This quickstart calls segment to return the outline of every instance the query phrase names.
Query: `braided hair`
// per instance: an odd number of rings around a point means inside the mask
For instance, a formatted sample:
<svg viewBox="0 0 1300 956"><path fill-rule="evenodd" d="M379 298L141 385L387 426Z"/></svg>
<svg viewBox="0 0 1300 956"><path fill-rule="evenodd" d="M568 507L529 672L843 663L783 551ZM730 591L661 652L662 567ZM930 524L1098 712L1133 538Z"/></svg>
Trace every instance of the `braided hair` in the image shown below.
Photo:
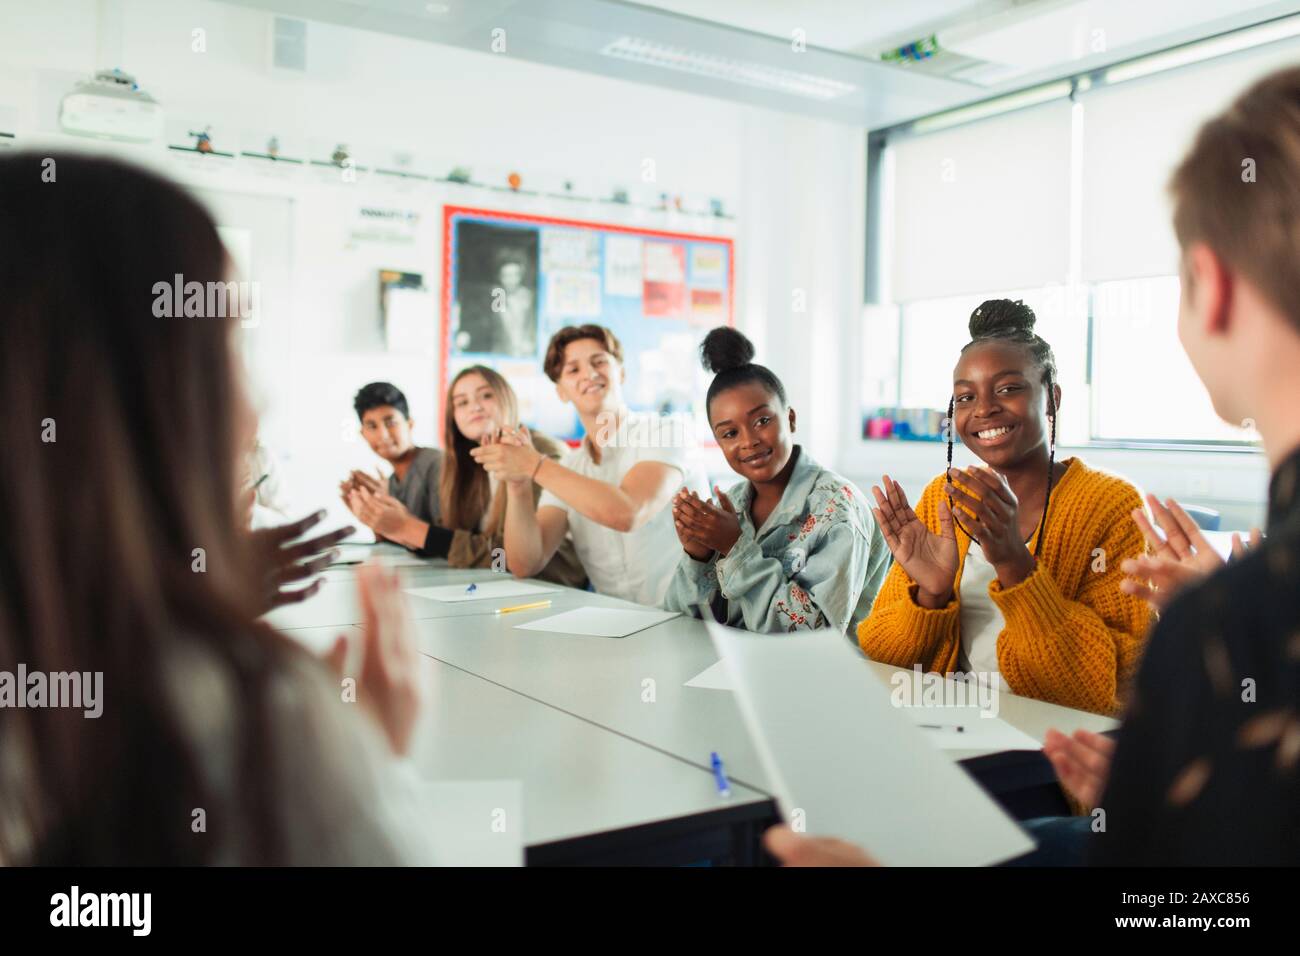
<svg viewBox="0 0 1300 956"><path fill-rule="evenodd" d="M1033 360L1043 371L1042 380L1047 396L1047 409L1050 426L1048 476L1043 510L1038 528L1034 554L1036 560L1042 547L1047 513L1053 486L1056 443L1056 410L1054 392L1057 370L1054 355L1049 344L1032 330L1037 318L1032 309L1021 300L996 299L984 301L970 316L969 329L972 339L962 349L963 354L971 346L991 341L1006 342L1023 345ZM947 420L947 470L952 468L955 422L955 395L950 398ZM980 543L961 523L956 508L950 495L947 501L953 521L975 544Z"/></svg>

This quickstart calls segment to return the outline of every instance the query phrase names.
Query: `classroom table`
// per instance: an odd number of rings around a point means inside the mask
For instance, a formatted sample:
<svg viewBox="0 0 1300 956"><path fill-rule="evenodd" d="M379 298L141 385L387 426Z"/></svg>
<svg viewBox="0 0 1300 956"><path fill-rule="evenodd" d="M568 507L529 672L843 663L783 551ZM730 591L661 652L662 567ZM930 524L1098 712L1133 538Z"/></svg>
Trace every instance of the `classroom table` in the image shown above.
<svg viewBox="0 0 1300 956"><path fill-rule="evenodd" d="M712 751L721 754L730 776L756 789L772 792L731 691L689 687L683 685L718 660L703 622L682 616L620 639L515 630L515 625L555 614L553 608L501 616L426 618L415 622L418 643L425 653L515 691L672 754L707 770ZM948 751L1011 811L1022 818L1066 811L1049 764L1039 751ZM1114 719L1003 692L999 696L999 717L1041 743L1050 727L1069 733L1081 728L1103 733L1118 726ZM863 659L861 665L873 671L884 687L903 669Z"/></svg>
<svg viewBox="0 0 1300 956"><path fill-rule="evenodd" d="M775 820L770 796L731 780L729 797L719 794L713 773L425 655L421 655L422 678L427 697L412 742L410 758L422 778L433 781L519 780L523 797L522 824L527 864L614 863L625 862L675 864L709 862L747 865L756 863L759 834ZM282 631L318 654L326 652L340 631L358 643L361 628L322 627Z"/></svg>
<svg viewBox="0 0 1300 956"><path fill-rule="evenodd" d="M612 736L643 751L711 780L710 754L717 751L743 799L729 803L733 817L716 827L717 813L666 794L664 805L634 801L622 808L583 809L579 816L590 828L581 831L574 817L547 817L530 836L529 862L606 859L690 861L694 851L689 842L656 852L656 840L710 831L710 854L743 831L773 819L772 789L730 691L683 686L718 659L703 623L682 615L621 639L516 630L515 625L581 606L638 607L614 598L557 586L548 608L497 615L493 609L532 598L447 603L412 597L409 602L420 651L452 671L434 670L463 706L445 709L439 747L450 753L463 746L466 757L422 765L443 773L512 773L516 762L530 774L529 799L554 808L554 793L563 792L567 801L603 800L605 791L572 793L550 764L530 764L532 729L560 716L566 728L582 727L582 740ZM988 752L973 750L947 752L1012 814L1020 819L1068 811L1047 761L1040 751ZM355 593L355 566L327 571L327 582L311 600L272 611L269 622L326 646L333 632L363 622ZM1108 731L1118 725L1115 720L1003 692L999 698L999 717L1041 742L1047 729ZM489 569L453 570L443 561L412 562L399 569L404 588L501 579ZM475 693L528 717L510 726L464 719ZM902 669L862 660L885 684ZM568 751L593 748L570 742Z"/></svg>

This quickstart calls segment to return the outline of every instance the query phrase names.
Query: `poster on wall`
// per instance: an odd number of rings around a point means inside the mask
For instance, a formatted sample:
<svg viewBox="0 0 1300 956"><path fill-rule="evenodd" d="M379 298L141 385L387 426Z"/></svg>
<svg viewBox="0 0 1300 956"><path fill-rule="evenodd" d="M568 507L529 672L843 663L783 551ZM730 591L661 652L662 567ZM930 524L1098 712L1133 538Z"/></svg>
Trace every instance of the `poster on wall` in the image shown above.
<svg viewBox="0 0 1300 956"><path fill-rule="evenodd" d="M540 234L537 229L498 225L477 221L459 223L456 235L457 253L454 280L453 309L457 318L452 346L457 354L487 354L518 357L535 354L538 347L537 296Z"/></svg>
<svg viewBox="0 0 1300 956"><path fill-rule="evenodd" d="M685 248L679 245L661 242L645 242L644 247L643 285L643 312L648 317L677 318L683 315L686 291Z"/></svg>
<svg viewBox="0 0 1300 956"><path fill-rule="evenodd" d="M581 438L581 426L571 406L561 403L541 365L550 335L569 324L599 323L612 329L624 347L624 396L631 408L667 414L698 412L709 380L698 362L698 345L710 326L734 323L734 255L732 239L462 207L444 207L443 301L440 394L445 397L446 384L460 369L476 363L492 367L507 377L519 397L521 417L529 425L570 441Z"/></svg>

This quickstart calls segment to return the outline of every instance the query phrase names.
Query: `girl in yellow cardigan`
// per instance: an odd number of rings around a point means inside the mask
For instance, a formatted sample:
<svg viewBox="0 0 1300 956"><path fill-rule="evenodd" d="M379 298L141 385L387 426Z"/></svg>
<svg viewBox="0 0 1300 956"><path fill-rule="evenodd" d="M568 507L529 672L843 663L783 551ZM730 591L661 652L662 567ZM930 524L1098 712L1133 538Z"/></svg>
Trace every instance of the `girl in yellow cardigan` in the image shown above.
<svg viewBox="0 0 1300 956"><path fill-rule="evenodd" d="M954 393L949 406L948 471L928 484L914 512L897 482L884 475L883 488L873 487L876 516L895 560L869 616L857 627L859 645L871 659L900 666L974 674L1014 693L1103 714L1115 714L1138 661L1151 618L1146 603L1121 591L1121 562L1145 552L1144 538L1130 514L1143 503L1138 490L1122 478L1089 468L1077 458L1055 462L1055 426L1061 398L1051 346L1033 332L1034 312L1021 301L989 300L974 311L969 324L972 341L964 347L954 373ZM987 467L951 468L953 428Z"/></svg>

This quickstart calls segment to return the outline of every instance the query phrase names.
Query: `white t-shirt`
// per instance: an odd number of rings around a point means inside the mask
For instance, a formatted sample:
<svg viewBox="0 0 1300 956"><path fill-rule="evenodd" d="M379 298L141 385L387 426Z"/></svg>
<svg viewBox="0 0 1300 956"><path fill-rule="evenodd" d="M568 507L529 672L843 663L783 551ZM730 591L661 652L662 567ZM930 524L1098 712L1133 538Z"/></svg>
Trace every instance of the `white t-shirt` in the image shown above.
<svg viewBox="0 0 1300 956"><path fill-rule="evenodd" d="M635 532L622 533L596 523L548 491L543 491L537 507L555 507L565 510L575 549L596 592L650 606L660 606L682 553L672 519L670 502ZM651 414L628 413L610 442L602 447L599 465L591 457L587 440L563 456L559 463L579 474L618 486L634 465L649 461L665 463L680 471L682 484L707 496L708 486L702 472L692 463L691 437L681 425Z"/></svg>
<svg viewBox="0 0 1300 956"><path fill-rule="evenodd" d="M1003 690L1010 689L1000 674L997 652L997 638L1005 626L1005 619L989 593L989 586L996 577L996 570L986 559L979 545L972 543L968 551L960 585L960 615L961 647L958 664L964 673L973 674L983 683L991 683Z"/></svg>

